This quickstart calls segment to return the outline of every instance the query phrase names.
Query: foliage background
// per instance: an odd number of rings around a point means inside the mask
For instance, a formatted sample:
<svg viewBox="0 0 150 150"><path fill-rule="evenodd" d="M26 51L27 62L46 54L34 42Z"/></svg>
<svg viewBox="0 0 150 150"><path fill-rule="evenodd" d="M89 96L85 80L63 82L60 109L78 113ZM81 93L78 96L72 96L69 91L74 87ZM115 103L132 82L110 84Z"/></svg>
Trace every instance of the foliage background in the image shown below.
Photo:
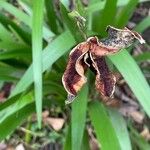
<svg viewBox="0 0 150 150"><path fill-rule="evenodd" d="M58 149L70 150L91 149L89 144L92 139L96 140L96 145L105 150L109 149L113 150L150 149L149 142L139 135L138 130L135 126L135 122L129 117L124 118L117 109L105 106L100 101L100 99L94 88L94 81L92 73L88 71L88 84L82 89L77 98L70 106L65 106L66 93L61 82L61 78L66 66L69 51L78 43L84 40L84 36L98 35L101 38L107 36L105 31L106 25L112 25L119 28L122 28L127 25L134 12L137 5L148 0L93 0L89 1L88 5L83 4L80 0L74 0L70 6L70 1L66 0L59 1L43 0L17 0L16 2L4 0L0 0L0 85L2 88L1 92L2 98L0 106L0 140L6 143L11 141L13 138L22 143L27 147L34 149L42 148L51 143L56 143ZM136 44L131 47L122 51L115 55L108 57L108 62L113 71L119 72L133 93L132 94L137 100L139 104L139 112L142 112L149 121L150 114L150 88L148 84L149 80L145 78L150 72L147 62L150 58L149 50L136 56L132 56L132 52ZM43 123L42 110L44 113L47 109L49 113L48 116L56 118L62 118L66 121L60 131L56 131L51 127ZM143 33L146 29L150 27L150 17L147 16L134 26L134 30ZM5 84L7 85L11 83L11 93L8 98L5 94L7 90L3 88ZM78 26L81 21L81 15L86 19L85 26ZM37 119L38 123L32 118L35 111L37 114ZM143 126L149 128L149 123L144 123ZM145 62L145 67L140 66L141 62ZM149 48L148 42L144 48ZM90 136L89 129L93 131Z"/></svg>

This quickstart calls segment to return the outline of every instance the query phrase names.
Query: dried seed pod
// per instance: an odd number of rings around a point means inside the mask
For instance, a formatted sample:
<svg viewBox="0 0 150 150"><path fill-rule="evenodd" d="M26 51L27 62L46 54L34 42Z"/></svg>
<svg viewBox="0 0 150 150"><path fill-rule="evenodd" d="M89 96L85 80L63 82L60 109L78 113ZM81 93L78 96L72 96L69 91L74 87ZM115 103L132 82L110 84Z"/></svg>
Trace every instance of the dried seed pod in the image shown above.
<svg viewBox="0 0 150 150"><path fill-rule="evenodd" d="M89 44L86 42L84 42L79 44L70 52L68 64L64 74L62 78L62 81L65 88L68 93L68 101L67 99L66 103L69 103L76 97L77 93L81 88L86 81L87 80L85 76L84 75L84 71L86 67L82 59L83 58L85 53L89 50Z"/></svg>
<svg viewBox="0 0 150 150"><path fill-rule="evenodd" d="M105 47L102 45L101 47L101 43L98 41L97 37L93 37L87 40L91 43L89 53L90 59L92 63L91 62L92 68L92 70L95 69L96 79L95 83L96 87L96 88L101 95L107 97L112 97L113 93L114 93L116 80L115 76L113 75L109 69L105 60L104 56L109 54L110 52L113 53L117 52L117 49L109 49L109 47Z"/></svg>
<svg viewBox="0 0 150 150"><path fill-rule="evenodd" d="M137 32L129 30L129 29L125 27L124 29L118 29L108 25L107 30L108 34L108 38L106 39L102 39L100 42L97 37L91 37L86 40L88 41L79 44L72 50L69 56L69 59L67 67L63 76L62 79L63 84L65 88L68 93L68 100L65 102L69 103L72 102L75 97L76 97L77 93L81 88L86 81L86 76L85 78L84 73L87 67L89 67L96 75L96 82L95 80L96 89L100 92L103 97L112 97L113 94L115 89L116 77L112 74L107 65L104 56L111 55L115 53L116 53L122 49L130 46L134 41L136 38L142 44L146 42L143 39Z"/></svg>
<svg viewBox="0 0 150 150"><path fill-rule="evenodd" d="M101 95L106 97L110 97L110 98L112 97L115 90L116 77L112 74L107 65L104 57L94 56L93 57L91 53L90 55L91 59L93 63L94 64L92 64L96 71L96 80L95 82L96 88Z"/></svg>
<svg viewBox="0 0 150 150"><path fill-rule="evenodd" d="M101 40L101 44L107 47L109 46L109 48L112 48L121 49L129 47L135 40L137 40L142 44L146 43L145 42L145 41L141 36L140 34L134 31L132 31L125 27L124 29L118 29L111 26L108 26L106 30L108 33L108 37L107 39ZM108 53L111 54L113 53Z"/></svg>

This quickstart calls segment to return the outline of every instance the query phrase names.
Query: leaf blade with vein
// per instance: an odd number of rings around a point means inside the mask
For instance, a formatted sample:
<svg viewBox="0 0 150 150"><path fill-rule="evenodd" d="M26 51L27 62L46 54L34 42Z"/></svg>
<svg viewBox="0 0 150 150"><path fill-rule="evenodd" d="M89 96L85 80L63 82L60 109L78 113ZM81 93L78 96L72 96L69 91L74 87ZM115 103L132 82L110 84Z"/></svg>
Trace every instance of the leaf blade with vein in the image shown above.
<svg viewBox="0 0 150 150"><path fill-rule="evenodd" d="M100 103L96 101L97 102L91 102L88 109L91 121L94 127L96 135L98 140L101 145L101 149L104 150L110 150L110 146L111 148L111 150L120 150L120 145L116 135L115 131L111 122L104 106Z"/></svg>
<svg viewBox="0 0 150 150"><path fill-rule="evenodd" d="M131 56L126 50L122 50L122 51L115 55L109 57L110 59L117 68L121 73L124 78L127 82L129 86L135 95L138 99L138 100L143 107L146 113L150 116L150 103L149 99L150 95L150 88L145 78L140 69L134 60Z"/></svg>
<svg viewBox="0 0 150 150"><path fill-rule="evenodd" d="M38 124L39 128L41 128L42 116L42 46L43 44L42 39L42 35L43 17L44 5L44 1L42 0L35 0L33 4L33 12L32 29L32 51L33 65L33 69L34 87L34 91L36 107L37 116Z"/></svg>
<svg viewBox="0 0 150 150"><path fill-rule="evenodd" d="M88 89L87 85L85 85L76 98L72 105L71 121L71 125L72 141L71 139L72 143L72 150L80 150L82 142L85 125L86 119L87 102L88 98Z"/></svg>
<svg viewBox="0 0 150 150"><path fill-rule="evenodd" d="M51 67L54 62L61 56L74 46L75 42L74 38L73 37L70 33L70 32L67 31L63 33L54 40L44 49L42 57L43 63L43 72L47 69ZM33 76L32 78L33 73L32 72L33 66L31 65L25 73L14 89L11 94L11 97L17 94L22 92L30 86L33 81Z"/></svg>

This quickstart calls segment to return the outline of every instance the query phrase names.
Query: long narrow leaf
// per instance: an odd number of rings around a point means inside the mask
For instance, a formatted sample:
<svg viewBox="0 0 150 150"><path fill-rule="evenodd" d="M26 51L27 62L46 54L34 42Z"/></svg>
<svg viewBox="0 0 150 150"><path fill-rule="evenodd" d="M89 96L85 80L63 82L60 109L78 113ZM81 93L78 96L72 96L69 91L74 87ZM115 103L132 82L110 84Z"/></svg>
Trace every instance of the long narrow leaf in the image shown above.
<svg viewBox="0 0 150 150"><path fill-rule="evenodd" d="M85 129L82 142L81 150L90 150L90 142L89 144L90 140L89 142L89 136L87 130Z"/></svg>
<svg viewBox="0 0 150 150"><path fill-rule="evenodd" d="M96 23L96 28L95 30L99 33L101 34L99 35L105 36L106 34L106 32L104 32L106 28L107 25L113 25L114 19L116 14L117 6L117 0L107 0L104 8L100 15L99 14L98 19L97 17L95 21Z"/></svg>
<svg viewBox="0 0 150 150"><path fill-rule="evenodd" d="M75 41L69 31L65 32L59 36L47 46L43 52L42 61L43 59L43 72L47 69L49 69L55 61L74 46L75 42ZM12 96L24 91L27 88L33 83L33 71L32 73L33 66L31 65L22 78L16 86L16 87L13 91L11 95Z"/></svg>
<svg viewBox="0 0 150 150"><path fill-rule="evenodd" d="M104 8L106 1L102 1L98 0L100 1L92 0L92 4L88 6L88 8L86 10L87 13L94 13L94 12L102 10ZM118 0L117 5L119 7L123 7L121 6L127 5L130 0ZM144 2L150 1L148 0L139 0L139 3ZM94 2L95 1L97 2Z"/></svg>
<svg viewBox="0 0 150 150"><path fill-rule="evenodd" d="M143 53L138 55L134 57L137 62L141 62L145 61L150 60L150 52L145 52Z"/></svg>
<svg viewBox="0 0 150 150"><path fill-rule="evenodd" d="M111 150L120 150L120 145L115 131L108 115L105 108L101 103L97 102L91 102L89 106L89 113L91 121L94 127L95 132L98 140L101 146L101 149L104 150L110 150L111 147Z"/></svg>
<svg viewBox="0 0 150 150"><path fill-rule="evenodd" d="M32 34L32 49L33 65L33 69L34 85L35 93L36 109L38 121L39 128L41 128L42 114L42 44L42 34L43 18L44 4L44 0L34 0L33 7L33 17Z"/></svg>
<svg viewBox="0 0 150 150"><path fill-rule="evenodd" d="M131 143L127 129L126 123L124 119L123 118L120 113L113 109L109 109L109 113L110 119L114 128L119 142L121 147L121 150L130 150L132 149L131 144Z"/></svg>
<svg viewBox="0 0 150 150"><path fill-rule="evenodd" d="M65 6L64 6L62 2L60 5L60 8L62 16L64 23L69 30L72 34L74 37L76 41L80 42L83 40L83 36L82 38L80 31L79 33L79 29L77 25L77 21L76 23L74 16L73 18L69 17L69 12Z"/></svg>
<svg viewBox="0 0 150 150"><path fill-rule="evenodd" d="M72 150L80 150L81 148L82 140L85 126L86 114L87 107L88 95L88 91L87 84L81 91L78 96L75 100L72 105L71 122L71 128L72 146Z"/></svg>
<svg viewBox="0 0 150 150"><path fill-rule="evenodd" d="M48 25L49 25L51 30L55 33L57 34L58 33L57 22L57 18L54 8L54 4L52 0L45 0L45 5L47 16L48 21Z"/></svg>
<svg viewBox="0 0 150 150"><path fill-rule="evenodd" d="M125 26L132 15L135 9L136 5L137 5L139 0L130 0L127 5L123 8L116 21L116 26L120 27L124 27Z"/></svg>
<svg viewBox="0 0 150 150"><path fill-rule="evenodd" d="M5 112L7 112L10 114L4 114L8 116L1 122L0 123L0 141L4 140L7 136L11 134L16 128L16 127L20 126L23 121L25 121L25 119L33 113L35 112L35 104L33 100L33 94L29 93L29 94L24 95L21 97L19 95L14 97L9 100L9 104L14 104L12 106L8 105L8 101L7 101L1 105L3 106L0 105L0 114L1 116L1 112L5 110ZM51 105L49 101L45 100L44 99L43 105L45 106L49 106ZM11 113L8 112L11 110ZM20 99L18 98L20 97ZM20 104L19 102L20 101Z"/></svg>
<svg viewBox="0 0 150 150"><path fill-rule="evenodd" d="M0 111L0 123L1 123L9 117L9 116L18 111L27 105L33 102L34 101L33 97L33 93L32 92L25 95L21 95L17 100L17 101L8 107L5 107L7 108L3 107L6 105L2 105L4 106L1 108L5 108L3 109Z"/></svg>
<svg viewBox="0 0 150 150"><path fill-rule="evenodd" d="M26 14L22 11L10 4L4 1L0 1L0 8L2 8L9 12L9 13L13 15L18 19L24 23L32 28L32 18ZM52 33L49 29L48 31L48 28L44 26L43 29L43 36L45 39L45 40L49 41L49 38L54 36L53 31Z"/></svg>
<svg viewBox="0 0 150 150"><path fill-rule="evenodd" d="M69 126L67 132L66 139L65 137L65 142L63 148L63 150L71 150L71 126Z"/></svg>
<svg viewBox="0 0 150 150"><path fill-rule="evenodd" d="M150 27L150 16L148 16L142 20L135 28L135 30L141 33L149 27Z"/></svg>
<svg viewBox="0 0 150 150"><path fill-rule="evenodd" d="M8 28L8 30L10 25L21 37L27 44L31 44L31 35L28 31L27 32L25 27L24 29L24 26L19 25L14 22L12 21L14 20L12 20L6 15L2 13L0 13L0 21L3 25L4 26Z"/></svg>
<svg viewBox="0 0 150 150"><path fill-rule="evenodd" d="M0 52L0 60L2 60L14 58L14 59L17 58L23 58L21 59L26 58L29 60L31 60L31 55L30 50L21 48L21 49L12 50L8 51Z"/></svg>
<svg viewBox="0 0 150 150"><path fill-rule="evenodd" d="M16 128L18 126L30 115L34 112L35 112L35 107L33 102L32 104L30 104L19 110L10 116L8 116L4 122L0 123L0 141L1 141L6 138L6 136L10 135Z"/></svg>
<svg viewBox="0 0 150 150"><path fill-rule="evenodd" d="M113 63L121 73L124 78L127 82L133 92L138 99L140 103L143 107L146 113L150 116L150 100L149 102L150 94L150 88L145 78L140 69L132 57L126 50L122 50L121 52L115 55L109 57Z"/></svg>

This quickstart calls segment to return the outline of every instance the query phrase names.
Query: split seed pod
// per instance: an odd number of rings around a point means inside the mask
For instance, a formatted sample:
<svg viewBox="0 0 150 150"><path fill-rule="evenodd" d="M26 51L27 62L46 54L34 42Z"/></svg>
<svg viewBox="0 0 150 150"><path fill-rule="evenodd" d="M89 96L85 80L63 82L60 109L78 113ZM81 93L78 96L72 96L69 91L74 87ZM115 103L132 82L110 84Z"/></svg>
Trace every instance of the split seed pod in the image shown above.
<svg viewBox="0 0 150 150"><path fill-rule="evenodd" d="M69 59L66 69L62 78L62 82L64 86L64 87L68 94L68 98L66 102L67 103L68 103L72 102L77 95L78 92L86 82L87 80L84 74L85 74L86 69L89 68L95 73L96 77L95 84L96 88L98 91L102 96L111 98L112 97L115 90L116 77L112 74L107 65L105 60L105 56L114 54L121 50L121 49L129 47L135 40L137 40L142 44L146 42L143 39L137 32L129 30L129 29L125 27L124 29L118 29L111 26L108 26L106 31L108 32L108 37L107 39L103 39L99 41L97 37L91 37L87 39L87 41L80 43L70 52Z"/></svg>

